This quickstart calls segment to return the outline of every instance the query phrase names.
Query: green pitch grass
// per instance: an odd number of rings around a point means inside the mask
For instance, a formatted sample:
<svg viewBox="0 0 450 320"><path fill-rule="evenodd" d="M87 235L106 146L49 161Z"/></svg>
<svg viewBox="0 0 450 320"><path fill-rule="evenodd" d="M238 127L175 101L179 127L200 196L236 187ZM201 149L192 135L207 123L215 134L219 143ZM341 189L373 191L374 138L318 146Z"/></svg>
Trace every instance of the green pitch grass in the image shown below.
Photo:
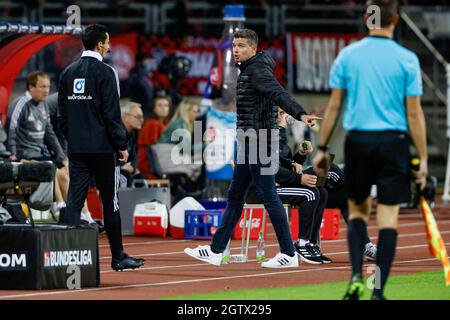
<svg viewBox="0 0 450 320"><path fill-rule="evenodd" d="M292 287L272 288L232 291L217 292L205 294L199 294L184 296L168 297L165 299L184 300L340 300L345 292L348 282L331 282L314 285L305 285ZM450 300L450 286L446 287L445 285L443 272L423 272L414 274L390 277L385 292L385 296L391 300ZM372 291L366 287L363 299L367 300L370 299Z"/></svg>

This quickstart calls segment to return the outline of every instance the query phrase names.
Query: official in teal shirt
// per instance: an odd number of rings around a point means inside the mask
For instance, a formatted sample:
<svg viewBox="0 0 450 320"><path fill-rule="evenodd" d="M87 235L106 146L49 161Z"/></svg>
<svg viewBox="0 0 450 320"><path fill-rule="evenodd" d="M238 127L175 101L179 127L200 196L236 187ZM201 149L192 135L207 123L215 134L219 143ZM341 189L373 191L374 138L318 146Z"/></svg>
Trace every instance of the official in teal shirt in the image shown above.
<svg viewBox="0 0 450 320"><path fill-rule="evenodd" d="M395 255L397 240L397 229L400 204L410 201L411 173L409 148L412 139L421 162L419 170L414 172L416 180L423 189L426 180L428 155L427 148L425 119L421 105L422 85L420 64L416 55L393 40L394 31L399 19L398 0L368 0L365 21L369 29L369 36L344 48L340 53L333 64L330 76L331 97L324 118L318 151L313 161L315 170L318 175L325 175L327 144L332 133L344 96L346 100L343 118L344 129L348 131L345 142L345 181L349 212L348 233L348 241L352 271L351 279L344 297L347 301L361 299L365 287L362 269L365 238L372 205L371 192L372 184L377 186L377 221L379 230L376 257L376 273L377 283L372 294L373 300L385 300L384 290ZM378 25L373 25L372 15L379 15ZM373 8L379 8L373 13Z"/></svg>
<svg viewBox="0 0 450 320"><path fill-rule="evenodd" d="M400 45L390 38L378 36L369 36L344 48L340 53L333 64L330 75L330 88L346 90L347 103L344 114L343 125L345 130L377 131L393 130L407 132L408 128L406 117L405 98L409 96L422 96L422 84L420 64L416 54Z"/></svg>

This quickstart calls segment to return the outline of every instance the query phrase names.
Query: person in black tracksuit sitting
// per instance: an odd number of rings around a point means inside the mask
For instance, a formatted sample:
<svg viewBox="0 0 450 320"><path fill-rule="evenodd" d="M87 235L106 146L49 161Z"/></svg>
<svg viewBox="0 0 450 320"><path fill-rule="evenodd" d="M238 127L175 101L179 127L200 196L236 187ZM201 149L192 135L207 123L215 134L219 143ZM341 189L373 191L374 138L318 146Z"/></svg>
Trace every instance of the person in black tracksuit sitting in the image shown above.
<svg viewBox="0 0 450 320"><path fill-rule="evenodd" d="M286 113L280 108L278 111L278 119L280 140L279 143L279 169L275 176L275 181L277 185L277 194L282 202L298 208L300 217L299 222L299 229L298 240L293 243L301 261L312 264L327 264L332 262L331 259L323 255L321 249L318 245L320 229L323 213L328 196L325 188L316 186L317 177L310 173L303 173L301 164L306 158L297 152L294 156L288 145L286 131ZM258 194L256 188L252 185L248 191L246 197L246 203L262 203L261 198Z"/></svg>
<svg viewBox="0 0 450 320"><path fill-rule="evenodd" d="M120 175L120 163L125 164L128 158L126 134L122 123L119 100L120 94L117 74L114 69L102 61L109 51L109 37L106 27L94 24L87 27L83 33L82 40L85 50L79 59L67 67L61 74L58 95L58 124L68 143L68 148L70 183L66 211L62 223L79 226L81 209L86 198L92 175L94 177L101 196L103 207L105 228L108 238L112 255L112 261L111 266L114 271L138 268L144 264L144 260L130 257L123 250L118 195L118 190Z"/></svg>

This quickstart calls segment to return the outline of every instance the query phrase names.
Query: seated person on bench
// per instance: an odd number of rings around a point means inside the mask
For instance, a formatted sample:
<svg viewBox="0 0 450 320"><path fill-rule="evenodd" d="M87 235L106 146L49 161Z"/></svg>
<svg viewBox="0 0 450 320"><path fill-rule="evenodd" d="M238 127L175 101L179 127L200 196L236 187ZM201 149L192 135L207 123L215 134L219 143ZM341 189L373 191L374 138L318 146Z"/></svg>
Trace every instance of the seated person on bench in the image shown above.
<svg viewBox="0 0 450 320"><path fill-rule="evenodd" d="M287 203L298 208L300 216L299 223L299 234L298 239L294 244L301 260L307 263L313 264L332 263L331 259L323 255L321 249L318 244L323 213L324 208L327 201L327 192L325 188L320 187L316 187L317 177L313 175L302 173L302 166L293 160L298 157L293 156L287 143L286 130L286 113L281 109L278 110L278 123L280 126L280 131L279 154L280 158L279 169L275 176L275 180L277 184L277 193L283 203ZM246 203L260 203L256 189L252 185L247 192ZM312 149L311 144L308 148Z"/></svg>
<svg viewBox="0 0 450 320"><path fill-rule="evenodd" d="M128 162L122 165L120 171L121 175L125 177L126 181L126 187L132 187L134 179L145 180L145 176L141 173L137 167L137 136L142 128L144 121L144 117L142 109L140 104L133 102L129 102L121 109L122 117L122 122L125 129L128 142L128 154L129 152Z"/></svg>
<svg viewBox="0 0 450 320"><path fill-rule="evenodd" d="M57 138L50 121L50 112L47 100L50 90L50 78L48 74L40 71L33 71L27 75L26 84L27 91L20 99L15 101L10 107L13 110L10 117L10 121L8 125L8 148L11 154L9 159L12 161L36 160L37 161L53 161L56 165L58 169L55 181L55 198L56 202L52 207L52 213L58 212L61 208L65 206L65 201L63 185L64 173L68 176L67 168L68 162L66 155Z"/></svg>

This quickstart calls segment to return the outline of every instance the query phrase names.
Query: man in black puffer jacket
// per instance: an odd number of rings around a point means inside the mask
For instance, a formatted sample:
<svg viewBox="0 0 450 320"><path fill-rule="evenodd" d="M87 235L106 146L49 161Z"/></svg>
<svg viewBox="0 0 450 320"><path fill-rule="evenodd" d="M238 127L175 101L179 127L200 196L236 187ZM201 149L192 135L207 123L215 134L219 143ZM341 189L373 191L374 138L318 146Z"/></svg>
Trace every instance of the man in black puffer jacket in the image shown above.
<svg viewBox="0 0 450 320"><path fill-rule="evenodd" d="M288 223L284 208L276 192L274 176L278 168L278 153L277 106L281 106L285 111L296 119L302 121L310 127L314 126L314 121L321 118L308 115L303 109L278 82L274 75L275 61L264 52L257 53L258 36L255 32L248 29L241 29L234 33L233 46L233 56L238 65L240 73L237 83L237 123L238 157L231 184L228 192L227 207L224 213L221 225L216 232L210 246L200 246L195 249L186 248L185 253L197 259L219 266L222 260L222 254L241 215L244 203L244 199L247 189L253 181L267 209L279 243L281 252L271 259L262 263L262 267L273 268L298 267L298 259L291 237Z"/></svg>

